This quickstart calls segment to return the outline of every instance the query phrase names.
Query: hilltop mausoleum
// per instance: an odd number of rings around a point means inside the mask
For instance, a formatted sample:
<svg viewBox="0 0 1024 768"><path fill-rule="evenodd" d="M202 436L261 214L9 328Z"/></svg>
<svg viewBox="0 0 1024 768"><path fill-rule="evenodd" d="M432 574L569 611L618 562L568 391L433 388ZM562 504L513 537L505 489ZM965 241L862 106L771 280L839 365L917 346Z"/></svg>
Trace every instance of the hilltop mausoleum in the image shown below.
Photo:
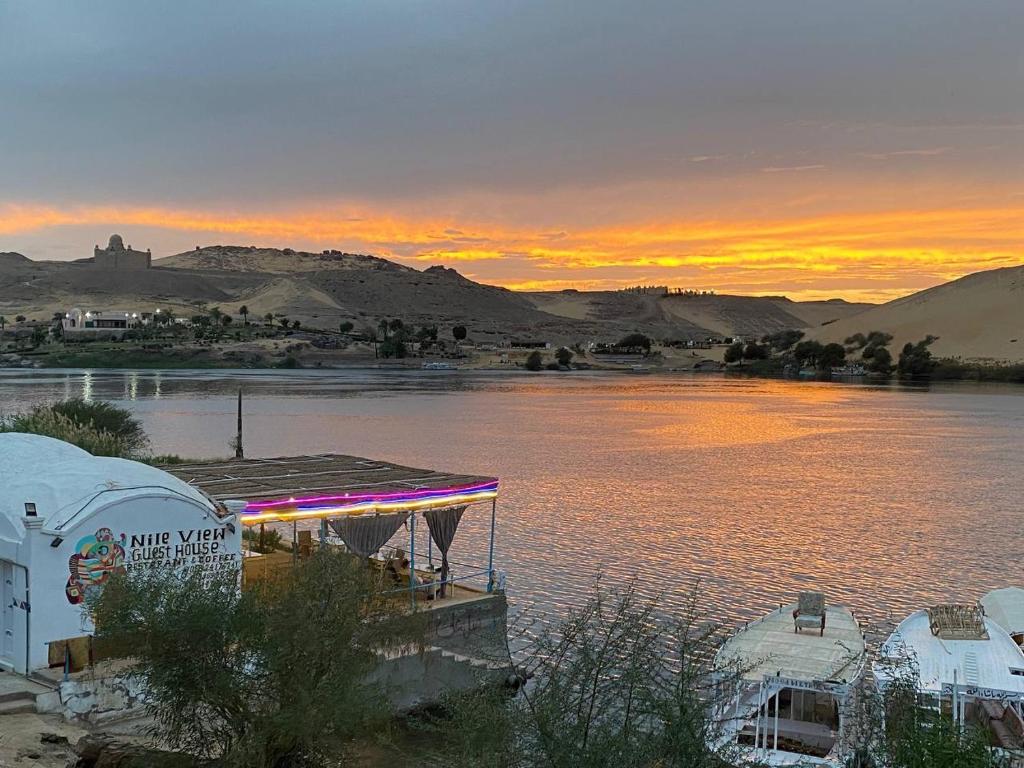
<svg viewBox="0 0 1024 768"><path fill-rule="evenodd" d="M95 267L103 269L147 269L151 267L152 257L151 252L148 248L145 252L132 249L130 245L126 248L120 235L114 233L109 239L107 248L101 249L97 244L94 248L94 261Z"/></svg>

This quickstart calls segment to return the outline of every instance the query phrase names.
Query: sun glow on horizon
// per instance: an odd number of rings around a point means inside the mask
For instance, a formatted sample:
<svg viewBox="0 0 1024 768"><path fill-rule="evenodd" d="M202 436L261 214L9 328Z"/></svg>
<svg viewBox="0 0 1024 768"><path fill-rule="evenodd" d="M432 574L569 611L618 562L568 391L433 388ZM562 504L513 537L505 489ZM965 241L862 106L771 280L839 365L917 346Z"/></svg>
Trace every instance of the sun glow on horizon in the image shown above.
<svg viewBox="0 0 1024 768"><path fill-rule="evenodd" d="M929 208L765 218L673 218L664 216L605 226L581 226L539 230L490 220L389 211L362 204L268 212L204 211L158 206L65 206L0 204L0 235L5 237L102 227L112 231L139 226L151 230L155 254L162 239L179 243L188 235L198 242L220 234L240 245L258 239L273 239L279 246L319 250L328 247L377 255L420 268L427 264L453 265L475 280L518 290L604 290L642 283L750 295L783 295L804 299L841 298L859 301L884 301L976 271L1021 264L1020 244L1024 241L1024 203L1015 207ZM88 243L83 243L82 255L88 255Z"/></svg>

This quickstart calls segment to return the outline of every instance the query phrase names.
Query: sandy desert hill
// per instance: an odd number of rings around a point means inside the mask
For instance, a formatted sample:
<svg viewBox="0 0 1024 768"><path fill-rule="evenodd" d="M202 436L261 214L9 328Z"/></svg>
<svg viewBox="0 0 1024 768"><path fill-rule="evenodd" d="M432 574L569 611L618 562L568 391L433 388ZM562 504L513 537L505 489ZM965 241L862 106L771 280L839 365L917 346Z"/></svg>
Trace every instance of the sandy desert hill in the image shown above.
<svg viewBox="0 0 1024 768"><path fill-rule="evenodd" d="M756 297L718 294L690 295L675 294L664 296L616 291L563 291L525 293L537 308L554 315L581 320L595 320L614 317L657 330L654 334L660 338L702 337L710 335L724 337L737 335L758 338L767 333L783 330L809 328L855 315L875 305L852 303L840 300L805 302L796 302L784 297Z"/></svg>
<svg viewBox="0 0 1024 768"><path fill-rule="evenodd" d="M890 348L894 354L907 342L915 342L930 334L939 337L930 348L935 356L982 362L1024 362L1024 265L980 272L868 309L862 313L816 329L808 335L825 342L839 342L856 333L877 330L894 334Z"/></svg>
<svg viewBox="0 0 1024 768"><path fill-rule="evenodd" d="M98 268L89 258L73 262L34 261L20 254L0 253L0 312L43 318L72 307L131 309L173 308L180 314L200 312L202 307L218 306L232 315L244 304L255 318L269 313L285 315L309 325L332 328L342 321L373 325L382 317L400 317L411 324L467 325L478 340L513 338L542 339L557 343L612 341L636 330L660 339L681 339L739 335L758 336L770 331L815 326L862 311L868 306L841 302L794 302L782 297L642 295L616 291L588 292L519 293L472 281L452 269L437 266L419 270L373 256L330 251L315 253L265 247L216 245L155 260L151 269L113 270Z"/></svg>

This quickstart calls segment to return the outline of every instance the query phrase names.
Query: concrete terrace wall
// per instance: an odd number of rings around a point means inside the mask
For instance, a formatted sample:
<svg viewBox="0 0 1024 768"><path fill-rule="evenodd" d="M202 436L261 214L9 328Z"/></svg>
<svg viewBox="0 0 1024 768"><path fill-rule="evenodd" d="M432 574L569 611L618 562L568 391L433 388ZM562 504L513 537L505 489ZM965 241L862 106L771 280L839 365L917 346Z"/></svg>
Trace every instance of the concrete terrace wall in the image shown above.
<svg viewBox="0 0 1024 768"><path fill-rule="evenodd" d="M428 627L427 641L448 651L488 661L507 661L506 641L507 633L507 600L504 593L498 592L480 596L478 600L436 605L427 614Z"/></svg>

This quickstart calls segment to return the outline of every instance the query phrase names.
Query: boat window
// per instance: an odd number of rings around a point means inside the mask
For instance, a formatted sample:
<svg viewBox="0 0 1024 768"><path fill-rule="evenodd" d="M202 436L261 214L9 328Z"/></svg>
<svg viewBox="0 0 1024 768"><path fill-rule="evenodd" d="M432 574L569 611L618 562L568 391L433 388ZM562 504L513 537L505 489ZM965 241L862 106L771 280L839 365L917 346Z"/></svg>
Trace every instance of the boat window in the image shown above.
<svg viewBox="0 0 1024 768"><path fill-rule="evenodd" d="M1010 674L1013 675L1020 676L1024 677L1024 669L1016 668L1010 668Z"/></svg>

